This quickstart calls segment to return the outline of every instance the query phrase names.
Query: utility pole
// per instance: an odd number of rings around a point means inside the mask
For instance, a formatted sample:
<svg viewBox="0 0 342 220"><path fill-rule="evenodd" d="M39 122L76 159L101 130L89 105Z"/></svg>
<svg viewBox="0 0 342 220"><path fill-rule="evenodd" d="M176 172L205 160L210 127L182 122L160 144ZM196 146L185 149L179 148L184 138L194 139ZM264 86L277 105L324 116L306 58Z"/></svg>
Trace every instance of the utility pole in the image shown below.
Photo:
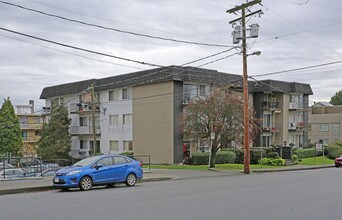
<svg viewBox="0 0 342 220"><path fill-rule="evenodd" d="M237 11L241 11L241 18L236 19L229 22L230 24L234 24L238 21L241 21L241 26L236 26L233 35L233 43L238 43L242 38L242 45L243 67L243 89L244 111L244 174L250 174L250 154L249 123L249 115L248 92L248 86L247 63L247 59L246 38L246 17L249 17L253 15L262 13L261 9L246 15L246 9L256 4L260 4L262 0L255 0L250 2L249 2L228 10L226 12L231 14L232 13L236 14ZM251 37L257 37L257 34L252 34L253 25L252 24L251 33ZM254 27L258 29L259 25L254 25Z"/></svg>
<svg viewBox="0 0 342 220"><path fill-rule="evenodd" d="M92 113L92 122L93 138L93 155L97 154L96 153L96 128L95 121L96 123L95 116L95 107L94 98L95 100L94 95L94 83L92 83L91 86L91 97Z"/></svg>

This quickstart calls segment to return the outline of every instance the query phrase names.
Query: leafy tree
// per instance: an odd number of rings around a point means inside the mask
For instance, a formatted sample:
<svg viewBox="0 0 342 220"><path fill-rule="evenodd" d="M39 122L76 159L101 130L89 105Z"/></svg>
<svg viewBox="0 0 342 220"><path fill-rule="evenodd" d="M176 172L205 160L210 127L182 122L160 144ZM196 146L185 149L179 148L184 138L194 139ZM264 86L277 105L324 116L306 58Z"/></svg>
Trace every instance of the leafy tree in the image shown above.
<svg viewBox="0 0 342 220"><path fill-rule="evenodd" d="M15 112L14 108L11 102L9 97L5 99L0 110L0 154L10 153L17 154L19 153L23 146L23 142L21 130L19 122L19 120L16 115Z"/></svg>
<svg viewBox="0 0 342 220"><path fill-rule="evenodd" d="M330 103L333 105L342 105L342 90L339 90L341 91L335 93L335 95L331 97Z"/></svg>
<svg viewBox="0 0 342 220"><path fill-rule="evenodd" d="M185 139L194 139L211 138L211 133L215 133L215 137L212 141L210 163L210 167L215 167L216 155L219 149L232 141L238 144L242 144L243 142L244 125L243 108L243 101L240 94L228 88L218 87L211 90L211 95L194 99L184 108L181 120L183 127L183 134ZM254 140L256 134L258 129L258 120L254 118L254 113L251 109L250 113L250 127L249 131L251 140Z"/></svg>
<svg viewBox="0 0 342 220"><path fill-rule="evenodd" d="M68 154L70 150L71 146L71 137L69 132L69 128L71 121L68 117L68 112L67 108L61 105L53 105L51 113L51 118L49 122L43 125L41 138L38 144L38 149L37 151L38 155L44 159L53 159L68 158L69 156Z"/></svg>

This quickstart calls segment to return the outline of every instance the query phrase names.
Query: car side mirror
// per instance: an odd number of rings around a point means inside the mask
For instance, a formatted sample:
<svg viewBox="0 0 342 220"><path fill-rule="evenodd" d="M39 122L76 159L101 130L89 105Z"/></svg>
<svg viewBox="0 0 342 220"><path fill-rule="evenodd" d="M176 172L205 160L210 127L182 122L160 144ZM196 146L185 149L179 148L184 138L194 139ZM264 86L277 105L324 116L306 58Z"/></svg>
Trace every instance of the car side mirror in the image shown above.
<svg viewBox="0 0 342 220"><path fill-rule="evenodd" d="M104 166L102 164L98 164L94 167L97 169L101 168L102 167Z"/></svg>

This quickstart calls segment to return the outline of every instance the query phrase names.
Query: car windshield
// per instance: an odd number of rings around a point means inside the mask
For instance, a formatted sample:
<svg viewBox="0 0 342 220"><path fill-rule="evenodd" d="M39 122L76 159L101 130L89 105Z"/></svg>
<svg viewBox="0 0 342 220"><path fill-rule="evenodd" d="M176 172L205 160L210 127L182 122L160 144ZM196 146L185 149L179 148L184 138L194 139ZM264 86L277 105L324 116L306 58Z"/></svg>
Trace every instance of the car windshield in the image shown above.
<svg viewBox="0 0 342 220"><path fill-rule="evenodd" d="M91 156L93 157L89 157L82 160L74 164L73 166L81 167L85 166L89 166L90 165L98 159L101 157L99 156Z"/></svg>

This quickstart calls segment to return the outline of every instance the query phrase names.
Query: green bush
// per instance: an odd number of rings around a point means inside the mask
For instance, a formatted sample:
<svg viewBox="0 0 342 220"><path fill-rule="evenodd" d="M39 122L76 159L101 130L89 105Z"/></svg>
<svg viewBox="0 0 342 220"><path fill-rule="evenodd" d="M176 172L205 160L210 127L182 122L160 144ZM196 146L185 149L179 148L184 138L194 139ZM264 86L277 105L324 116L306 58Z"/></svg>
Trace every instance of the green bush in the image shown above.
<svg viewBox="0 0 342 220"><path fill-rule="evenodd" d="M277 152L269 152L266 156L266 158L271 158L275 159L279 158L279 153Z"/></svg>
<svg viewBox="0 0 342 220"><path fill-rule="evenodd" d="M291 159L292 159L293 162L298 163L298 156L294 154L293 154Z"/></svg>
<svg viewBox="0 0 342 220"><path fill-rule="evenodd" d="M263 165L274 166L285 166L285 160L281 158L273 159L275 158L264 158L260 160L259 163L260 164L262 163Z"/></svg>
<svg viewBox="0 0 342 220"><path fill-rule="evenodd" d="M230 151L221 151L217 153L216 158L216 164L223 164L230 163L234 163L236 159L236 156L234 152ZM209 157L210 153L208 152L203 152L205 153L201 153L193 154L192 159L193 166L194 165L207 165L209 162Z"/></svg>
<svg viewBox="0 0 342 220"><path fill-rule="evenodd" d="M330 145L326 148L327 150L327 157L330 159L336 159L334 158L338 157L342 155L342 148L338 145L332 145L334 144Z"/></svg>
<svg viewBox="0 0 342 220"><path fill-rule="evenodd" d="M306 149L299 149L297 150L297 154L298 158L309 158L317 156L320 156L322 153L323 152L319 152L317 151L316 153L316 149L314 148L308 148ZM317 155L315 154L317 153Z"/></svg>
<svg viewBox="0 0 342 220"><path fill-rule="evenodd" d="M231 151L235 153L236 156L235 163L239 164L243 164L244 162L244 149L242 148L232 148Z"/></svg>
<svg viewBox="0 0 342 220"><path fill-rule="evenodd" d="M258 164L258 162L261 158L261 148L259 147L254 147L250 149L250 164ZM242 148L234 148L230 150L232 151L236 154L236 158L235 163L242 164L244 163L244 149ZM267 148L262 148L262 153L263 157L268 157L268 154L273 153L275 150L275 148L269 147Z"/></svg>

